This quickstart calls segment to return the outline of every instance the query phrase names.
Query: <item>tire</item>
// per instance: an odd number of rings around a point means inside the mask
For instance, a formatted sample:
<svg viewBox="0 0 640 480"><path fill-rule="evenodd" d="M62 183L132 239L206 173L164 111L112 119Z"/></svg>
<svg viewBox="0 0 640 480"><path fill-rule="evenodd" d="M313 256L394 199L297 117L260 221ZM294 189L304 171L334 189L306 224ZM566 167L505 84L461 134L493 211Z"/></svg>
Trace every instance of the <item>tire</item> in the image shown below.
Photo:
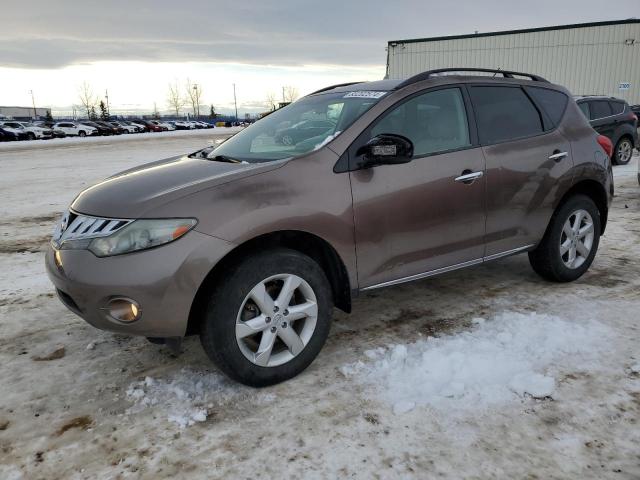
<svg viewBox="0 0 640 480"><path fill-rule="evenodd" d="M619 140L614 149L613 162L617 165L625 165L629 163L633 155L633 143L628 137L624 137Z"/></svg>
<svg viewBox="0 0 640 480"><path fill-rule="evenodd" d="M81 137L85 137L86 135L87 134L83 131L79 131L78 134Z"/></svg>
<svg viewBox="0 0 640 480"><path fill-rule="evenodd" d="M297 251L279 248L251 256L223 274L224 281L213 287L200 334L201 343L209 358L229 377L248 386L261 387L276 384L294 377L307 368L319 353L329 333L333 306L330 285L323 271L315 261ZM288 281L295 285L298 278L303 282L293 290L293 297L286 307L278 306L278 295L284 291ZM268 345L273 337L273 348L258 355L261 344ZM287 320L300 315L303 310L311 313L287 324ZM260 290L259 285L263 285L262 296L251 293ZM291 335L295 335L302 343L292 342ZM253 298L263 298L265 301L254 302ZM248 328L250 320L258 322ZM295 348L286 347L293 343Z"/></svg>
<svg viewBox="0 0 640 480"><path fill-rule="evenodd" d="M36 139L36 135L32 132L28 132L27 134L28 140L34 140Z"/></svg>
<svg viewBox="0 0 640 480"><path fill-rule="evenodd" d="M529 252L529 261L535 272L549 281L562 282L574 281L582 276L592 263L598 248L601 229L600 213L592 199L584 195L579 194L571 197L554 212L543 238L535 250ZM573 237L571 232L576 232L576 220L578 224L577 229L586 233ZM571 264L571 252L576 260ZM591 232L587 227L591 223Z"/></svg>

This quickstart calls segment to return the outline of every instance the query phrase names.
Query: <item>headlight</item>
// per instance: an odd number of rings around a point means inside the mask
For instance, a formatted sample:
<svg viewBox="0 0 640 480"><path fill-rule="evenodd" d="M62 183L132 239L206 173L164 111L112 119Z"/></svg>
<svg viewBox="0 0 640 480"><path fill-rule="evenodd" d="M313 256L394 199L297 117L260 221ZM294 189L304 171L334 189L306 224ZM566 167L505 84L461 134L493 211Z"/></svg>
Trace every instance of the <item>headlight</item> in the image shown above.
<svg viewBox="0 0 640 480"><path fill-rule="evenodd" d="M92 239L87 248L98 257L103 257L122 254L146 249L169 243L181 237L191 230L198 222L194 219L164 219L160 220L137 220L109 236Z"/></svg>

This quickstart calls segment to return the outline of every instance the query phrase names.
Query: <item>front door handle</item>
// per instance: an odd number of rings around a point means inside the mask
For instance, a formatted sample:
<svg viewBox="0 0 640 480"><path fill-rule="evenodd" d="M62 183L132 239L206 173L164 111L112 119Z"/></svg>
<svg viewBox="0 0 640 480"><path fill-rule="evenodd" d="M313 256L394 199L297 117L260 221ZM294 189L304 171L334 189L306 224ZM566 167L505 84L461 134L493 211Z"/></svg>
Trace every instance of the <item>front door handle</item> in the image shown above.
<svg viewBox="0 0 640 480"><path fill-rule="evenodd" d="M473 183L477 179L483 177L483 171L472 172L471 170L464 170L461 175L455 178L453 181L461 183L469 184Z"/></svg>
<svg viewBox="0 0 640 480"><path fill-rule="evenodd" d="M568 152L562 152L558 150L555 150L552 155L549 156L548 159L556 161L556 162L561 160L568 156Z"/></svg>

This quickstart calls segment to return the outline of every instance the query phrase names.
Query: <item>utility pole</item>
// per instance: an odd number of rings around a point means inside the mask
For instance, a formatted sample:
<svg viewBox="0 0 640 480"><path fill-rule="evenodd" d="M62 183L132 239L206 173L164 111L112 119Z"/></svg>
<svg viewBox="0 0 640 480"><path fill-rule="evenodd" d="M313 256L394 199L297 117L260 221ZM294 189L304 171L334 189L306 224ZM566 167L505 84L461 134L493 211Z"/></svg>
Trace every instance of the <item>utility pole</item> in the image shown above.
<svg viewBox="0 0 640 480"><path fill-rule="evenodd" d="M33 112L33 118L36 119L37 117L37 113L35 103L33 90L29 90L32 100Z"/></svg>
<svg viewBox="0 0 640 480"><path fill-rule="evenodd" d="M236 86L234 82L233 86L234 96L235 114L235 118L237 122L238 120L237 101L236 98Z"/></svg>
<svg viewBox="0 0 640 480"><path fill-rule="evenodd" d="M106 108L107 114L110 118L109 102L108 91L106 88L105 90Z"/></svg>
<svg viewBox="0 0 640 480"><path fill-rule="evenodd" d="M199 120L200 115L199 110L199 106L200 100L198 92L198 85L196 84L195 83L193 87L194 93L194 97L196 100L195 111L194 113Z"/></svg>

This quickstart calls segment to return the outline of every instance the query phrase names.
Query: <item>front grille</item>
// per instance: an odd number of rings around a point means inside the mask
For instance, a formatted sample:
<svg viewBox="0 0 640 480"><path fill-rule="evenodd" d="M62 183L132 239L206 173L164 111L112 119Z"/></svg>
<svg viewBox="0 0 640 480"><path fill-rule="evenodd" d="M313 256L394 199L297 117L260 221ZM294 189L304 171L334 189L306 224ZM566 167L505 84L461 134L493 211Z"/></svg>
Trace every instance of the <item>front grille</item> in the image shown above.
<svg viewBox="0 0 640 480"><path fill-rule="evenodd" d="M108 236L132 222L134 220L126 219L118 219L89 216L78 214L70 210L64 214L55 231L54 230L53 241L60 245L66 241L102 237Z"/></svg>

